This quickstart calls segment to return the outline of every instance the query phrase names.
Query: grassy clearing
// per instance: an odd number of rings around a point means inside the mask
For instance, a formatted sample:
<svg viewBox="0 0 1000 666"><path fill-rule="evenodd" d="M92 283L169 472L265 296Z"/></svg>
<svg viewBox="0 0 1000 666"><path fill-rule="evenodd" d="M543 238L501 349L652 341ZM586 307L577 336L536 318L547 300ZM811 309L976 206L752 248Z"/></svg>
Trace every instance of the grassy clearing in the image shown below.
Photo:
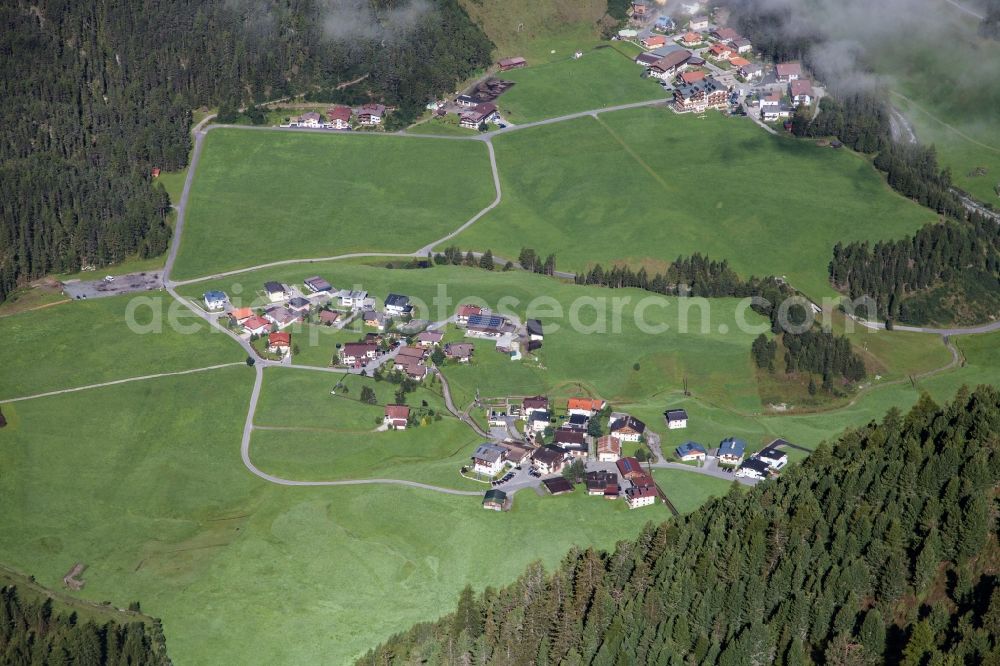
<svg viewBox="0 0 1000 666"><path fill-rule="evenodd" d="M691 513L711 498L725 496L732 486L732 482L717 478L678 470L658 469L653 472L656 481L674 505L682 514Z"/></svg>
<svg viewBox="0 0 1000 666"><path fill-rule="evenodd" d="M642 69L635 64L630 57L613 46L604 44L594 49L585 49L584 56L577 60L569 53L560 60L503 73L501 77L517 84L499 98L498 105L504 119L516 124L593 109L635 102L664 98L663 90L654 80L641 78Z"/></svg>
<svg viewBox="0 0 1000 666"><path fill-rule="evenodd" d="M89 564L80 598L124 604L139 598L146 613L163 618L169 649L175 663L343 663L416 620L448 610L467 581L477 588L509 582L533 559L552 567L572 545L610 548L619 539L634 536L646 521L667 519L665 507L629 512L622 502L610 503L578 493L554 499L521 492L510 515L483 511L477 499L393 487L289 488L270 485L246 473L239 461L239 437L252 377L245 369L233 368L202 376L168 378L130 387L115 387L17 405L17 426L1 432L0 465L14 472L0 476L0 498L7 510L0 538L0 558L53 588L76 560ZM313 637L307 641L288 639L299 634Z"/></svg>
<svg viewBox="0 0 1000 666"><path fill-rule="evenodd" d="M453 241L463 247L490 248L501 256L514 255L526 244L543 254L556 252L558 268L580 271L596 263L624 262L656 271L681 254L701 253L727 260L741 275L785 274L792 284L816 299L832 293L825 271L835 242L900 237L936 219L932 213L890 191L867 161L850 154L768 135L748 121L713 114L676 116L662 109L637 109L534 128L498 137L495 142L504 195L502 205Z"/></svg>
<svg viewBox="0 0 1000 666"><path fill-rule="evenodd" d="M78 301L38 310L24 312L2 319L7 342L0 350L0 363L3 379L0 383L0 399L9 398L150 374L178 371L241 360L243 356L231 340L217 333L209 333L207 325L199 321L195 323L183 308L177 308L182 324L196 328L195 334L182 334L169 325L168 315L173 301L162 293L136 297L150 300L151 306L162 315L160 330L142 334L132 331L127 322L131 295ZM151 325L154 315L150 307L139 306L134 312L135 321L142 325Z"/></svg>
<svg viewBox="0 0 1000 666"><path fill-rule="evenodd" d="M192 190L188 220L174 275L178 279L275 260L362 251L409 252L453 230L494 198L486 147L476 142L438 141L380 136L215 129L208 137Z"/></svg>

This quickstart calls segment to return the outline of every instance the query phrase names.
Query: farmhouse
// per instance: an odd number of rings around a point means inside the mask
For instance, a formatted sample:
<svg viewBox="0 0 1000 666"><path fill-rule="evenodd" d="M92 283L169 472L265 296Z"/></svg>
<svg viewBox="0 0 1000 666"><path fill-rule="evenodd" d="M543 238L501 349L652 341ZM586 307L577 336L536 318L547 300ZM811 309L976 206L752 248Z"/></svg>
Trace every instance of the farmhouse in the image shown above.
<svg viewBox="0 0 1000 666"><path fill-rule="evenodd" d="M626 501L630 509L638 508L655 504L655 500L657 494L655 485L642 484L626 489Z"/></svg>
<svg viewBox="0 0 1000 666"><path fill-rule="evenodd" d="M678 86L674 91L674 109L681 112L695 111L700 112L709 109L724 109L727 105L728 90L725 86L712 77L707 77L702 81L688 85Z"/></svg>
<svg viewBox="0 0 1000 666"><path fill-rule="evenodd" d="M259 316L255 315L246 319L243 324L243 328L246 333L253 335L261 335L266 332L269 331L272 325L270 321Z"/></svg>
<svg viewBox="0 0 1000 666"><path fill-rule="evenodd" d="M416 340L421 347L429 348L434 346L441 342L444 336L443 331L433 330L426 330L416 335Z"/></svg>
<svg viewBox="0 0 1000 666"><path fill-rule="evenodd" d="M584 432L577 430L564 428L560 428L555 431L553 438L553 444L559 446L565 450L568 447L581 445L586 446L586 437Z"/></svg>
<svg viewBox="0 0 1000 666"><path fill-rule="evenodd" d="M534 412L548 412L549 403L548 398L544 396L539 395L537 396L529 397L522 399L522 407L523 413L527 416ZM546 420L548 420L548 416L546 413Z"/></svg>
<svg viewBox="0 0 1000 666"><path fill-rule="evenodd" d="M479 446L472 456L473 470L478 473L493 477L504 467L506 459L506 449L493 444L486 443Z"/></svg>
<svg viewBox="0 0 1000 666"><path fill-rule="evenodd" d="M769 472L770 468L765 462L757 458L752 458L742 463L735 473L735 476L759 480L767 477Z"/></svg>
<svg viewBox="0 0 1000 666"><path fill-rule="evenodd" d="M350 129L350 120L353 114L351 107L337 105L327 110L327 121L326 126L335 129Z"/></svg>
<svg viewBox="0 0 1000 666"><path fill-rule="evenodd" d="M645 477L646 474L638 460L633 457L625 457L616 461L616 465L622 477L629 480Z"/></svg>
<svg viewBox="0 0 1000 666"><path fill-rule="evenodd" d="M502 511L508 497L504 491L494 488L485 493L482 505L485 510Z"/></svg>
<svg viewBox="0 0 1000 666"><path fill-rule="evenodd" d="M495 315L480 314L469 316L466 327L467 331L466 335L471 337L492 338L498 338L502 333L507 320L503 316Z"/></svg>
<svg viewBox="0 0 1000 666"><path fill-rule="evenodd" d="M794 105L808 105L812 103L814 93L810 79L798 78L791 81L789 85L789 95Z"/></svg>
<svg viewBox="0 0 1000 666"><path fill-rule="evenodd" d="M751 40L741 37L730 40L730 45L740 54L749 53L752 49L752 45Z"/></svg>
<svg viewBox="0 0 1000 666"><path fill-rule="evenodd" d="M570 415L578 414L590 417L594 416L598 412L604 409L607 404L605 400L586 398L569 398L567 405L567 410Z"/></svg>
<svg viewBox="0 0 1000 666"><path fill-rule="evenodd" d="M746 446L746 442L736 438L727 438L721 442L718 451L717 456L719 464L736 466L740 464L743 460Z"/></svg>
<svg viewBox="0 0 1000 666"><path fill-rule="evenodd" d="M520 465L524 460L530 456L531 450L525 446L513 441L505 441L497 444L508 451L506 457L508 462L514 465Z"/></svg>
<svg viewBox="0 0 1000 666"><path fill-rule="evenodd" d="M409 418L410 410L409 406L392 404L385 406L383 424L390 429L405 429Z"/></svg>
<svg viewBox="0 0 1000 666"><path fill-rule="evenodd" d="M738 38L739 34L734 29L727 27L713 29L709 34L715 39L720 41L727 42Z"/></svg>
<svg viewBox="0 0 1000 666"><path fill-rule="evenodd" d="M207 291L203 296L205 305L208 310L219 310L223 309L228 301L226 294L222 291Z"/></svg>
<svg viewBox="0 0 1000 666"><path fill-rule="evenodd" d="M611 436L621 441L638 442L645 432L646 426L643 422L631 416L627 416L626 418L620 419L611 424L610 429Z"/></svg>
<svg viewBox="0 0 1000 666"><path fill-rule="evenodd" d="M617 462L621 456L621 441L609 435L598 438L597 445L597 458L599 462Z"/></svg>
<svg viewBox="0 0 1000 666"><path fill-rule="evenodd" d="M586 484L587 494L591 496L604 496L609 485L615 485L617 488L618 480L618 475L611 471L599 470L586 473Z"/></svg>
<svg viewBox="0 0 1000 666"><path fill-rule="evenodd" d="M377 356L378 350L377 346L373 343L345 343L340 351L340 357L341 361L344 365L353 366L361 365L370 360L374 360Z"/></svg>
<svg viewBox="0 0 1000 666"><path fill-rule="evenodd" d="M720 43L716 43L709 48L709 52L712 57L721 60L728 60L733 55L733 51L730 46Z"/></svg>
<svg viewBox="0 0 1000 666"><path fill-rule="evenodd" d="M393 317L405 317L411 314L413 307L410 303L408 296L391 293L389 293L384 302L384 309L386 316Z"/></svg>
<svg viewBox="0 0 1000 666"><path fill-rule="evenodd" d="M514 69L525 67L527 64L526 58L519 56L504 58L498 61L498 64L501 71L508 71Z"/></svg>
<svg viewBox="0 0 1000 666"><path fill-rule="evenodd" d="M688 441L675 448L675 454L681 461L688 462L697 460L704 461L707 456L707 451L702 445L692 441Z"/></svg>
<svg viewBox="0 0 1000 666"><path fill-rule="evenodd" d="M750 61L742 57L734 55L729 58L730 64L738 69L742 67L750 64Z"/></svg>
<svg viewBox="0 0 1000 666"><path fill-rule="evenodd" d="M688 26L691 31L701 31L709 29L709 19L705 16L697 16L690 19Z"/></svg>
<svg viewBox="0 0 1000 666"><path fill-rule="evenodd" d="M273 281L269 281L264 284L264 288L269 300L273 303L282 301L288 298L288 294L286 288L280 283Z"/></svg>
<svg viewBox="0 0 1000 666"><path fill-rule="evenodd" d="M475 347L470 343L449 343L444 346L444 351L446 358L455 359L461 363L469 363Z"/></svg>
<svg viewBox="0 0 1000 666"><path fill-rule="evenodd" d="M461 114L459 126L470 129L478 129L483 123L494 123L498 121L500 117L495 104L491 102L487 102L478 105L469 111Z"/></svg>
<svg viewBox="0 0 1000 666"><path fill-rule="evenodd" d="M662 35L649 35L641 41L641 45L648 50L660 47L666 44L666 37Z"/></svg>
<svg viewBox="0 0 1000 666"><path fill-rule="evenodd" d="M687 65L691 56L690 52L686 50L678 50L670 53L659 60L650 67L649 72L650 76L663 80L668 80Z"/></svg>
<svg viewBox="0 0 1000 666"><path fill-rule="evenodd" d="M329 282L322 278L317 276L313 276L304 280L304 286L312 293L323 293L328 294L332 292L333 288Z"/></svg>
<svg viewBox="0 0 1000 666"><path fill-rule="evenodd" d="M783 101L780 92L774 92L760 99L760 106L761 118L767 122L771 122L781 118L788 118L791 114L791 109Z"/></svg>
<svg viewBox="0 0 1000 666"><path fill-rule="evenodd" d="M467 108L473 108L480 102L475 98L467 94L463 94L457 96L455 100L456 105Z"/></svg>
<svg viewBox="0 0 1000 666"><path fill-rule="evenodd" d="M687 427L688 416L685 409L669 409L664 412L665 418L668 429L681 429Z"/></svg>
<svg viewBox="0 0 1000 666"><path fill-rule="evenodd" d="M366 126L371 126L380 124L385 114L386 107L384 105L375 103L369 103L361 106L355 110L359 124Z"/></svg>
<svg viewBox="0 0 1000 666"><path fill-rule="evenodd" d="M320 310L318 314L320 323L327 326L333 326L340 317L340 315L337 311L325 310Z"/></svg>
<svg viewBox="0 0 1000 666"><path fill-rule="evenodd" d="M552 495L559 495L569 493L573 491L573 484L567 479L563 477L557 477L543 480L543 484Z"/></svg>
<svg viewBox="0 0 1000 666"><path fill-rule="evenodd" d="M309 128L319 128L321 125L320 121L321 117L319 113L315 112L308 112L296 117L293 121L293 126Z"/></svg>
<svg viewBox="0 0 1000 666"><path fill-rule="evenodd" d="M697 45L701 43L703 39L699 33L695 32L687 32L682 36L681 40L681 44L685 46L692 47Z"/></svg>
<svg viewBox="0 0 1000 666"><path fill-rule="evenodd" d="M789 63L780 63L776 65L776 77L778 82L787 83L795 80L801 77L802 73L800 62L791 62Z"/></svg>
<svg viewBox="0 0 1000 666"><path fill-rule="evenodd" d="M272 306L264 310L264 317L276 325L280 328L285 328L300 319L299 315L288 308L284 306Z"/></svg>
<svg viewBox="0 0 1000 666"><path fill-rule="evenodd" d="M740 76L747 80L759 78L763 75L763 68L760 64L748 62L747 64L739 66L737 71Z"/></svg>
<svg viewBox="0 0 1000 666"><path fill-rule="evenodd" d="M284 354L289 351L291 343L291 335L287 332L273 332L268 335L268 340L267 351L271 353Z"/></svg>
<svg viewBox="0 0 1000 666"><path fill-rule="evenodd" d="M532 457L532 462L535 469L543 475L559 473L562 469L565 461L565 453L556 447L546 446L535 451Z"/></svg>
<svg viewBox="0 0 1000 666"><path fill-rule="evenodd" d="M658 61L662 56L654 52L643 52L636 56L635 61L638 64L644 67L649 67Z"/></svg>
<svg viewBox="0 0 1000 666"><path fill-rule="evenodd" d="M236 324L241 325L254 315L253 309L246 307L232 310L229 314L231 320Z"/></svg>
<svg viewBox="0 0 1000 666"><path fill-rule="evenodd" d="M456 324L460 326L467 326L470 317L484 314L486 311L481 307L469 304L460 305L456 312Z"/></svg>

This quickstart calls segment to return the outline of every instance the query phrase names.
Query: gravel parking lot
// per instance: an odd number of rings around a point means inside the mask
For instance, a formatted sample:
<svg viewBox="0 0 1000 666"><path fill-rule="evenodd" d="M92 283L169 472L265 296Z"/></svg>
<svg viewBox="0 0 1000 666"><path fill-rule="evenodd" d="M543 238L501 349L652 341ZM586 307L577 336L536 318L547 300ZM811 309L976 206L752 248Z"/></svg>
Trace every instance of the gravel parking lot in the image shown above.
<svg viewBox="0 0 1000 666"><path fill-rule="evenodd" d="M73 299L99 298L137 292L156 290L163 287L162 273L157 272L141 272L118 276L111 280L101 279L89 281L75 280L63 283L63 290L66 295Z"/></svg>

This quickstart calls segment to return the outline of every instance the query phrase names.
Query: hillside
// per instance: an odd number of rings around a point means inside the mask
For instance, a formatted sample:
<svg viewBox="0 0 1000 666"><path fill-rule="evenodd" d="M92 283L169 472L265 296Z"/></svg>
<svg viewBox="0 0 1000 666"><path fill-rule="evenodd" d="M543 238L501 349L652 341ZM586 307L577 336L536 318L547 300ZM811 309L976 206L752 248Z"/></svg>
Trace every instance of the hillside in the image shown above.
<svg viewBox="0 0 1000 666"><path fill-rule="evenodd" d="M996 486L1000 471L1000 390L983 386L972 393L962 388L953 402L941 407L925 396L906 417L893 409L881 421L844 434L834 446L822 445L806 462L785 472L780 480L745 493L733 491L679 522L648 527L638 539L620 543L612 554L574 548L551 575L535 564L513 585L475 595L469 587L459 597L457 611L431 624L420 624L359 660L359 664L412 663L639 663L800 664L813 660L831 663L940 663L946 653L956 663L985 663L1000 658L1000 590L997 586Z"/></svg>

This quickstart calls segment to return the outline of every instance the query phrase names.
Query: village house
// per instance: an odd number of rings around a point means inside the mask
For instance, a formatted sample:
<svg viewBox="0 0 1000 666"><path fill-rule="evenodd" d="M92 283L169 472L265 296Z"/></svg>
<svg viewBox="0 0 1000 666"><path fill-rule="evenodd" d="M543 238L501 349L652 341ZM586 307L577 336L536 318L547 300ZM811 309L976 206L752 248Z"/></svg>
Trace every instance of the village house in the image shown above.
<svg viewBox="0 0 1000 666"><path fill-rule="evenodd" d="M481 315L489 312L482 307L470 304L463 304L457 308L455 316L455 321L457 325L463 327L468 325L469 318L475 315Z"/></svg>
<svg viewBox="0 0 1000 666"><path fill-rule="evenodd" d="M746 447L746 442L740 439L734 438L727 438L721 442L717 454L718 464L735 466L740 464L743 460Z"/></svg>
<svg viewBox="0 0 1000 666"><path fill-rule="evenodd" d="M459 106L467 108L472 108L479 104L479 100L471 96L466 94L456 96L455 103Z"/></svg>
<svg viewBox="0 0 1000 666"><path fill-rule="evenodd" d="M232 310L229 314L230 319L237 325L242 325L249 319L255 315L252 309L247 307Z"/></svg>
<svg viewBox="0 0 1000 666"><path fill-rule="evenodd" d="M733 29L728 27L714 28L709 34L715 39L724 42L728 42L738 38L739 34Z"/></svg>
<svg viewBox="0 0 1000 666"><path fill-rule="evenodd" d="M406 429L410 413L410 408L405 405L390 404L385 406L383 422L387 428L401 430Z"/></svg>
<svg viewBox="0 0 1000 666"><path fill-rule="evenodd" d="M677 27L672 17L660 15L656 20L654 25L654 29L666 32L672 31Z"/></svg>
<svg viewBox="0 0 1000 666"><path fill-rule="evenodd" d="M477 473L485 475L490 477L494 476L502 470L506 463L506 449L496 445L488 443L484 443L477 448L472 457L473 470Z"/></svg>
<svg viewBox="0 0 1000 666"><path fill-rule="evenodd" d="M625 490L626 501L630 509L638 508L655 504L655 501L657 493L655 485L645 484L634 486Z"/></svg>
<svg viewBox="0 0 1000 666"><path fill-rule="evenodd" d="M586 489L589 496L604 496L609 485L618 485L618 475L612 471L597 470L587 472L585 478Z"/></svg>
<svg viewBox="0 0 1000 666"><path fill-rule="evenodd" d="M460 363L469 363L474 351L474 346L470 343L447 343L444 347L444 352L447 359L455 359Z"/></svg>
<svg viewBox="0 0 1000 666"><path fill-rule="evenodd" d="M482 504L483 508L487 510L502 511L507 500L507 494L503 491L495 488L486 491Z"/></svg>
<svg viewBox="0 0 1000 666"><path fill-rule="evenodd" d="M471 129L479 129L482 124L494 123L498 121L500 117L496 105L491 102L486 102L478 105L469 111L465 112L460 115L459 125L464 128Z"/></svg>
<svg viewBox="0 0 1000 666"><path fill-rule="evenodd" d="M278 282L273 281L269 281L264 284L265 292L270 302L274 303L283 301L288 298L288 293L284 285Z"/></svg>
<svg viewBox="0 0 1000 666"><path fill-rule="evenodd" d="M507 450L506 458L508 463L519 467L525 459L530 457L532 450L526 446L514 441L503 441L497 445Z"/></svg>
<svg viewBox="0 0 1000 666"><path fill-rule="evenodd" d="M387 317L408 317L412 312L413 307L410 303L409 297L404 295L389 293L384 302L384 311Z"/></svg>
<svg viewBox="0 0 1000 666"><path fill-rule="evenodd" d="M534 412L546 412L546 419L548 418L547 411L548 413L549 403L548 398L544 396L538 395L539 396L527 397L522 400L522 413L527 416Z"/></svg>
<svg viewBox="0 0 1000 666"><path fill-rule="evenodd" d="M623 478L632 480L647 476L646 473L637 459L633 457L627 457L619 459L616 463L619 473Z"/></svg>
<svg viewBox="0 0 1000 666"><path fill-rule="evenodd" d="M736 67L738 72L740 68L750 64L748 60L739 56L735 55L729 58L730 64L734 67Z"/></svg>
<svg viewBox="0 0 1000 666"><path fill-rule="evenodd" d="M631 3L631 17L634 19L642 19L647 14L648 4L645 0L633 0Z"/></svg>
<svg viewBox="0 0 1000 666"><path fill-rule="evenodd" d="M338 321L340 314L335 311L323 309L318 312L318 316L320 324L328 326L333 326Z"/></svg>
<svg viewBox="0 0 1000 666"><path fill-rule="evenodd" d="M554 432L553 439L553 444L559 446L565 450L568 447L581 446L586 447L586 437L585 433L579 430L575 430L566 428L559 428Z"/></svg>
<svg viewBox="0 0 1000 666"><path fill-rule="evenodd" d="M359 124L365 126L372 126L380 124L384 117L386 108L384 105L375 103L361 105L355 112Z"/></svg>
<svg viewBox="0 0 1000 666"><path fill-rule="evenodd" d="M566 494L572 492L574 488L573 483L563 477L556 477L543 480L542 483L552 496Z"/></svg>
<svg viewBox="0 0 1000 666"><path fill-rule="evenodd" d="M788 83L801 77L802 73L800 62L791 62L789 63L778 63L775 68L777 81L783 83Z"/></svg>
<svg viewBox="0 0 1000 666"><path fill-rule="evenodd" d="M758 63L754 63L748 62L748 64L739 66L737 71L741 77L747 80L757 79L763 76L763 67Z"/></svg>
<svg viewBox="0 0 1000 666"><path fill-rule="evenodd" d="M544 337L543 328L541 321L537 319L528 319L526 323L526 331L531 341L542 341Z"/></svg>
<svg viewBox="0 0 1000 666"><path fill-rule="evenodd" d="M761 480L768 477L770 468L765 462L757 458L750 458L742 463L735 473L737 477Z"/></svg>
<svg viewBox="0 0 1000 666"><path fill-rule="evenodd" d="M787 118L791 116L792 111L790 107L784 103L780 92L773 92L760 99L760 107L761 119L767 122L772 122L783 118Z"/></svg>
<svg viewBox="0 0 1000 666"><path fill-rule="evenodd" d="M416 341L421 347L428 348L432 347L440 343L444 336L444 332L437 330L424 330L416 336Z"/></svg>
<svg viewBox="0 0 1000 666"><path fill-rule="evenodd" d="M503 334L507 321L503 316L489 314L469 315L466 327L466 335L470 337L489 338L498 338Z"/></svg>
<svg viewBox="0 0 1000 666"><path fill-rule="evenodd" d="M540 411L536 410L526 415L526 420L530 431L537 433L544 432L550 423L550 415L548 411Z"/></svg>
<svg viewBox="0 0 1000 666"><path fill-rule="evenodd" d="M690 19L688 26L689 30L694 31L701 31L708 30L709 26L709 19L705 16L697 16Z"/></svg>
<svg viewBox="0 0 1000 666"><path fill-rule="evenodd" d="M662 35L649 35L642 40L641 44L645 49L650 50L660 47L666 44L666 37Z"/></svg>
<svg viewBox="0 0 1000 666"><path fill-rule="evenodd" d="M349 366L357 366L362 365L376 358L378 354L378 348L375 343L345 343L340 350L340 359L343 364Z"/></svg>
<svg viewBox="0 0 1000 666"><path fill-rule="evenodd" d="M617 462L621 456L621 441L609 435L598 438L596 446L597 450L597 458L599 462Z"/></svg>
<svg viewBox="0 0 1000 666"><path fill-rule="evenodd" d="M682 429L687 427L688 416L685 409L669 409L664 412L664 415L668 429Z"/></svg>
<svg viewBox="0 0 1000 666"><path fill-rule="evenodd" d="M305 298L297 296L290 299L288 303L288 308L292 311L299 314L304 314L310 311L312 304L310 301Z"/></svg>
<svg viewBox="0 0 1000 666"><path fill-rule="evenodd" d="M656 63L663 56L661 56L654 52L643 52L636 56L635 63L647 68Z"/></svg>
<svg viewBox="0 0 1000 666"><path fill-rule="evenodd" d="M703 41L702 35L696 32L687 32L681 37L680 42L683 46L693 47L699 44Z"/></svg>
<svg viewBox="0 0 1000 666"><path fill-rule="evenodd" d="M750 40L743 37L738 37L730 40L730 45L735 49L738 54L744 54L750 52L752 49L752 44Z"/></svg>
<svg viewBox="0 0 1000 666"><path fill-rule="evenodd" d="M421 363L407 362L401 369L404 374L411 379L421 383L426 377L429 371L428 368Z"/></svg>
<svg viewBox="0 0 1000 666"><path fill-rule="evenodd" d="M270 353L285 355L290 350L291 344L291 334L287 332L273 332L268 335L267 351Z"/></svg>
<svg viewBox="0 0 1000 666"><path fill-rule="evenodd" d="M525 67L527 64L526 58L519 56L504 58L498 61L498 65L501 71L508 71L514 69Z"/></svg>
<svg viewBox="0 0 1000 666"><path fill-rule="evenodd" d="M572 430L583 431L587 429L590 418L586 414L576 413L574 414L570 414L566 420L563 427Z"/></svg>
<svg viewBox="0 0 1000 666"><path fill-rule="evenodd" d="M532 465L541 475L555 474L560 472L563 468L565 461L565 453L558 448L551 446L545 446L535 451L532 456Z"/></svg>
<svg viewBox="0 0 1000 666"><path fill-rule="evenodd" d="M304 280L303 285L312 293L329 294L332 292L333 288L329 282L322 278L317 276L313 276Z"/></svg>
<svg viewBox="0 0 1000 666"><path fill-rule="evenodd" d="M701 444L691 441L687 441L675 448L675 454L682 462L703 461L707 458L707 451Z"/></svg>
<svg viewBox="0 0 1000 666"><path fill-rule="evenodd" d="M809 106L812 102L814 93L810 79L799 78L789 82L789 95L794 106L803 105Z"/></svg>
<svg viewBox="0 0 1000 666"><path fill-rule="evenodd" d="M631 416L628 416L615 422L610 425L610 432L611 436L622 441L637 442L641 439L645 431L646 426L643 422Z"/></svg>
<svg viewBox="0 0 1000 666"><path fill-rule="evenodd" d="M659 60L649 68L649 76L663 80L668 80L686 67L692 54L688 51L684 50L678 50L670 53Z"/></svg>
<svg viewBox="0 0 1000 666"><path fill-rule="evenodd" d="M403 346L399 348L396 357L396 361L399 362L405 359L407 363L412 362L422 363L428 353L425 348L414 346Z"/></svg>
<svg viewBox="0 0 1000 666"><path fill-rule="evenodd" d="M264 317L281 329L285 328L300 320L300 315L284 306L272 306L264 310Z"/></svg>
<svg viewBox="0 0 1000 666"><path fill-rule="evenodd" d="M607 402L601 399L581 398L569 398L567 405L567 412L571 415L578 414L583 415L589 418L593 416L605 408Z"/></svg>
<svg viewBox="0 0 1000 666"><path fill-rule="evenodd" d="M709 48L709 54L714 58L720 60L728 60L733 54L732 48L726 44L716 43Z"/></svg>
<svg viewBox="0 0 1000 666"><path fill-rule="evenodd" d="M707 77L701 81L693 84L677 86L673 94L674 109L681 112L695 111L700 112L710 109L725 109L728 104L728 91L725 86L712 77Z"/></svg>
<svg viewBox="0 0 1000 666"><path fill-rule="evenodd" d="M350 129L350 120L353 114L351 107L337 105L327 110L326 116L327 118L326 126L333 129Z"/></svg>
<svg viewBox="0 0 1000 666"><path fill-rule="evenodd" d="M308 112L296 117L293 121L293 126L308 128L321 128L321 117L319 113L315 112Z"/></svg>
<svg viewBox="0 0 1000 666"><path fill-rule="evenodd" d="M368 297L368 292L363 290L344 290L338 293L341 307L344 307L354 309L361 309L363 306L365 301Z"/></svg>
<svg viewBox="0 0 1000 666"><path fill-rule="evenodd" d="M214 290L203 293L203 297L205 305L208 310L220 310L224 308L228 301L227 295L223 292Z"/></svg>
<svg viewBox="0 0 1000 666"><path fill-rule="evenodd" d="M758 453L756 457L767 464L772 469L779 470L787 464L788 460L788 456L773 443ZM784 440L775 440L779 442Z"/></svg>
<svg viewBox="0 0 1000 666"><path fill-rule="evenodd" d="M687 85L693 84L698 82L705 78L706 74L700 70L684 72L679 74L678 78L681 83Z"/></svg>
<svg viewBox="0 0 1000 666"><path fill-rule="evenodd" d="M243 328L246 333L259 336L269 331L272 327L272 323L266 319L259 316L255 315L246 319L243 323Z"/></svg>

